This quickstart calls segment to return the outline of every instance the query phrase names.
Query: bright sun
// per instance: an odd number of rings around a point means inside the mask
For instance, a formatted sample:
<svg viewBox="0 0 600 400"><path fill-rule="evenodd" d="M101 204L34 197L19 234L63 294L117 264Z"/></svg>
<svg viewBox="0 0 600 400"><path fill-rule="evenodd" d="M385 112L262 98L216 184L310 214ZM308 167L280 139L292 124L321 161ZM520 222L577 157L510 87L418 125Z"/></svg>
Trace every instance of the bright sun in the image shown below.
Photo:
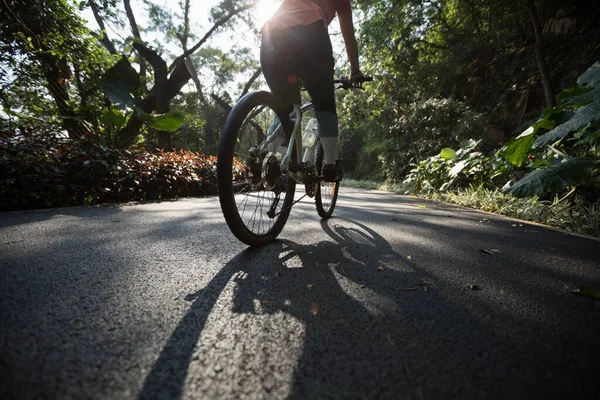
<svg viewBox="0 0 600 400"><path fill-rule="evenodd" d="M278 7L280 1L274 0L259 0L254 10L255 20L259 29L263 26L266 21L271 17Z"/></svg>

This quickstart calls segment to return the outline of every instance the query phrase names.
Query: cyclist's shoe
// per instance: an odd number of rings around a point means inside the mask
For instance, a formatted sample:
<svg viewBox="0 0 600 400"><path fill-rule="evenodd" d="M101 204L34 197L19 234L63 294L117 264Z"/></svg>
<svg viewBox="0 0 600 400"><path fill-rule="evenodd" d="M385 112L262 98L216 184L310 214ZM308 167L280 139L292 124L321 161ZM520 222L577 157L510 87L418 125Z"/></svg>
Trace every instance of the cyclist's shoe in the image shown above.
<svg viewBox="0 0 600 400"><path fill-rule="evenodd" d="M337 161L336 165L330 164L325 164L322 169L323 179L324 181L329 182L341 181L343 178L343 170L341 162Z"/></svg>

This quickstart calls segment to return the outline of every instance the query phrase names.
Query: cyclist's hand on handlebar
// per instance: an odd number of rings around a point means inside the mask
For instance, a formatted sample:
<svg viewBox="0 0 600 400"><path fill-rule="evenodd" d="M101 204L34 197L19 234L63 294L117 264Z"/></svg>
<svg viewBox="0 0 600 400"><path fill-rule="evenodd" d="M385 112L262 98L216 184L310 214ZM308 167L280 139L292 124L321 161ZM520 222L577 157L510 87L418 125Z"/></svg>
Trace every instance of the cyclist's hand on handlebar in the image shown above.
<svg viewBox="0 0 600 400"><path fill-rule="evenodd" d="M364 76L362 72L359 70L352 72L350 78L354 87L361 88L362 88L362 84L364 80Z"/></svg>

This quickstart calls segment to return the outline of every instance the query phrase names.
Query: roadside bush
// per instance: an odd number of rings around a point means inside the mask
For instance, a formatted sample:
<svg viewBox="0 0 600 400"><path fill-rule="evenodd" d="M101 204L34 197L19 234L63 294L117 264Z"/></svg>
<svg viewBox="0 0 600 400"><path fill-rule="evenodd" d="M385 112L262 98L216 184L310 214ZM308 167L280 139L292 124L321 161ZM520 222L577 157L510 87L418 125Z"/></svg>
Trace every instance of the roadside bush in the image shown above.
<svg viewBox="0 0 600 400"><path fill-rule="evenodd" d="M493 188L504 185L509 179L510 166L501 156L499 150L487 156L480 150L481 142L470 139L462 142L460 149L456 151L450 148L445 148L438 154L413 165L414 167L406 177L403 183L413 188L415 192L431 193L437 191L444 191L469 187L468 186Z"/></svg>
<svg viewBox="0 0 600 400"><path fill-rule="evenodd" d="M86 138L74 141L61 138L53 134L14 138L0 141L0 210L10 210L118 202L169 199L190 196L213 195L217 193L216 169L216 156L206 157L200 154L186 151L171 153L153 153L140 149L130 151L110 148Z"/></svg>

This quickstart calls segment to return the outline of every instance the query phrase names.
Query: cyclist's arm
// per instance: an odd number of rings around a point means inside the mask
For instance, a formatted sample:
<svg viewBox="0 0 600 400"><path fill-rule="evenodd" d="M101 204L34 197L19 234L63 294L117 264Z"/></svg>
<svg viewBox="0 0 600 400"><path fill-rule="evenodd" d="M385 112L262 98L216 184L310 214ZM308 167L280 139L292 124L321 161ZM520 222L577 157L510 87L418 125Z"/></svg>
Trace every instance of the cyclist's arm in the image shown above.
<svg viewBox="0 0 600 400"><path fill-rule="evenodd" d="M339 22L347 53L351 68L351 72L356 72L360 70L359 63L358 45L355 36L352 13L351 11L338 14Z"/></svg>

